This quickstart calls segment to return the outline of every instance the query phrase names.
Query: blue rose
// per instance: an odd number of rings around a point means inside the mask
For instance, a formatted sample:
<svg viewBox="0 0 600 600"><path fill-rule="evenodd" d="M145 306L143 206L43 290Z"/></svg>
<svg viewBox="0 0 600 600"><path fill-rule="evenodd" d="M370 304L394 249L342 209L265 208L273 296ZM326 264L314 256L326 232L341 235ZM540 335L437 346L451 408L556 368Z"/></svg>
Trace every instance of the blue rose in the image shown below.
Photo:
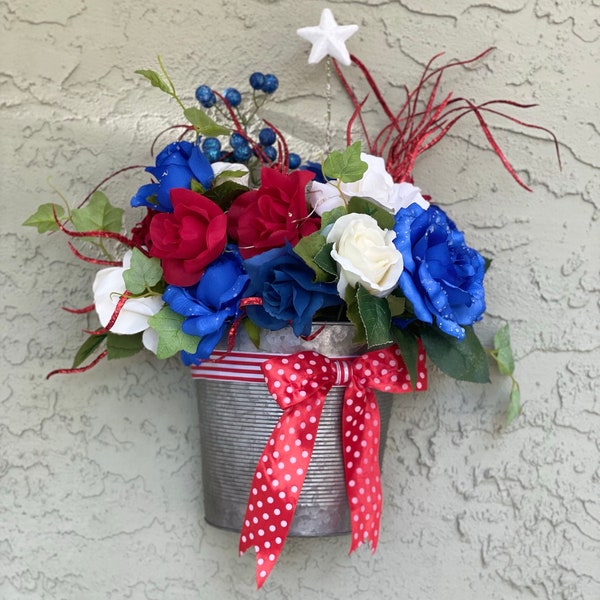
<svg viewBox="0 0 600 600"><path fill-rule="evenodd" d="M327 180L323 174L322 165L319 163L311 161L308 161L301 166L300 165L300 170L304 170L309 171L315 174L314 181L316 181L324 184L327 183Z"/></svg>
<svg viewBox="0 0 600 600"><path fill-rule="evenodd" d="M460 340L464 338L465 332L462 326L471 325L476 321L480 320L485 309L485 300L483 283L484 273L484 259L479 253L465 244L464 234L457 229L454 223L439 207L432 205L426 210L415 203L397 212L394 230L397 235L394 243L403 256L404 270L398 283L407 299L412 303L417 319L429 323L434 322L443 332Z"/></svg>
<svg viewBox="0 0 600 600"><path fill-rule="evenodd" d="M310 335L313 316L319 309L339 304L341 300L338 295L335 284L314 282L315 274L293 250L289 242L285 247L276 248L254 256L244 261L244 265L251 279L251 283L245 296L260 296L263 301L262 306L247 306L247 314L254 323L263 328L271 330L278 330L286 326L291 325L296 336Z"/></svg>
<svg viewBox="0 0 600 600"><path fill-rule="evenodd" d="M243 268L241 258L235 246L229 245L224 253L207 267L199 282L192 287L180 287L169 285L163 295L163 299L173 311L185 317L182 327L184 333L202 337L194 355L183 351L180 355L185 365L196 364L208 358L216 345L224 334L229 322L239 316L239 305L249 279Z"/></svg>
<svg viewBox="0 0 600 600"><path fill-rule="evenodd" d="M187 141L182 141L169 144L156 156L156 166L145 168L158 182L141 186L131 201L133 207L144 206L163 212L172 212L173 210L170 199L170 190L176 188L191 189L191 183L192 179L199 181L205 189L209 189L214 177L212 168L210 163L197 145Z"/></svg>

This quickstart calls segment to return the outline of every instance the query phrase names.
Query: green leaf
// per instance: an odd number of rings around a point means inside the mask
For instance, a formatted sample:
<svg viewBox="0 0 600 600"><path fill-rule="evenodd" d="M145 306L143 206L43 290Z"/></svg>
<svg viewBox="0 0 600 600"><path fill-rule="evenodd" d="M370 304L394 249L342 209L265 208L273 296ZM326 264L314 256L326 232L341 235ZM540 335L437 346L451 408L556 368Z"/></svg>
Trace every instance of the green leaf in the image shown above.
<svg viewBox="0 0 600 600"><path fill-rule="evenodd" d="M161 280L163 273L159 258L149 257L145 256L138 248L134 248L132 254L130 268L123 272L123 278L127 289L131 294L138 295L144 294L146 291L154 286Z"/></svg>
<svg viewBox="0 0 600 600"><path fill-rule="evenodd" d="M223 170L215 177L215 181L220 182L231 181L229 180L241 178L248 175L248 171L231 169L232 170ZM222 185L219 182L218 185Z"/></svg>
<svg viewBox="0 0 600 600"><path fill-rule="evenodd" d="M167 358L182 350L193 354L196 350L201 338L197 336L188 335L182 331L181 327L185 318L165 306L155 315L148 320L149 325L157 332L159 337L157 353L157 358L162 359Z"/></svg>
<svg viewBox="0 0 600 600"><path fill-rule="evenodd" d="M80 365L90 356L94 353L94 352L106 338L106 334L99 335L90 335L78 350L74 358L72 368L76 368Z"/></svg>
<svg viewBox="0 0 600 600"><path fill-rule="evenodd" d="M364 325L359 312L357 297L357 290L349 285L346 289L344 299L347 307L346 312L348 319L352 322L355 327L356 331L355 335L353 339L353 343L367 343L367 336Z"/></svg>
<svg viewBox="0 0 600 600"><path fill-rule="evenodd" d="M150 81L151 85L158 88L164 92L172 96L173 95L173 91L169 85L163 80L160 74L155 71L147 69L141 69L135 71L135 73L141 75Z"/></svg>
<svg viewBox="0 0 600 600"><path fill-rule="evenodd" d="M337 264L331 255L331 251L333 247L333 243L325 243L317 254L314 258L314 261L318 267L319 267L324 271L332 276L337 277Z"/></svg>
<svg viewBox="0 0 600 600"><path fill-rule="evenodd" d="M325 282L333 280L331 274L319 267L315 260L315 256L319 254L326 242L325 238L318 231L306 237L302 237L293 249L316 274L315 280L319 282Z"/></svg>
<svg viewBox="0 0 600 600"><path fill-rule="evenodd" d="M107 338L107 348L108 352L107 357L109 360L123 358L134 355L144 348L142 341L143 332L130 335L121 335L109 332Z"/></svg>
<svg viewBox="0 0 600 600"><path fill-rule="evenodd" d="M512 385L509 400L509 405L507 413L507 420L506 424L508 425L521 414L520 386L513 376L515 365L510 339L509 325L507 324L498 330L494 336L494 349L491 353L492 358L496 361L500 374L511 377Z"/></svg>
<svg viewBox="0 0 600 600"><path fill-rule="evenodd" d="M498 330L494 336L494 351L492 355L496 361L500 372L503 375L512 375L514 372L514 359L510 341L509 325L507 324Z"/></svg>
<svg viewBox="0 0 600 600"><path fill-rule="evenodd" d="M367 163L361 160L360 156L361 152L361 142L357 141L343 151L333 151L325 160L322 167L324 176L329 178L336 179L345 183L350 183L358 181L362 178L368 167Z"/></svg>
<svg viewBox="0 0 600 600"><path fill-rule="evenodd" d="M393 340L398 346L401 352L403 360L411 378L411 384L415 390L414 384L418 379L418 372L417 368L418 360L418 342L416 337L405 330L395 327L391 327L391 335Z"/></svg>
<svg viewBox="0 0 600 600"><path fill-rule="evenodd" d="M105 231L117 233L121 231L122 221L123 209L112 206L104 193L96 191L85 206L79 209L74 209L71 216L73 225L76 231L80 232L93 231Z"/></svg>
<svg viewBox="0 0 600 600"><path fill-rule="evenodd" d="M487 355L471 326L464 327L466 333L465 338L461 341L444 333L435 326L421 327L420 335L426 351L433 362L446 374L456 379L479 383L486 383L490 382Z"/></svg>
<svg viewBox="0 0 600 600"><path fill-rule="evenodd" d="M242 323L250 339L257 349L260 347L260 335L261 331L260 327L248 318L247 317L242 320Z"/></svg>
<svg viewBox="0 0 600 600"><path fill-rule="evenodd" d="M350 200L348 204L348 212L367 214L375 219L381 229L393 230L395 224L395 220L393 215L373 202L365 198L354 196Z"/></svg>
<svg viewBox="0 0 600 600"><path fill-rule="evenodd" d="M491 265L493 261L493 260L487 257L483 257L484 259L484 273L487 273L487 271Z"/></svg>
<svg viewBox="0 0 600 600"><path fill-rule="evenodd" d="M392 338L390 334L391 320L391 316L389 306L386 298L379 298L369 293L363 286L359 285L356 296L360 317L363 323L366 334L369 349L387 346L392 342Z"/></svg>
<svg viewBox="0 0 600 600"><path fill-rule="evenodd" d="M210 199L214 202L225 212L229 209L235 199L243 193L248 191L248 188L234 181L228 180L215 187L213 186L210 190L203 192L204 196Z"/></svg>
<svg viewBox="0 0 600 600"><path fill-rule="evenodd" d="M205 187L197 180L193 178L192 177L190 184L190 189L194 192L204 195L206 191Z"/></svg>
<svg viewBox="0 0 600 600"><path fill-rule="evenodd" d="M506 424L507 426L518 417L521 413L521 405L520 388L518 383L513 379L510 395L509 405L507 413Z"/></svg>
<svg viewBox="0 0 600 600"><path fill-rule="evenodd" d="M387 301L389 306L391 315L392 317L399 316L403 314L406 308L406 299L402 296L397 296L392 293L387 297Z"/></svg>
<svg viewBox="0 0 600 600"><path fill-rule="evenodd" d="M321 215L321 232L323 232L328 226L332 224L340 217L348 213L347 209L343 205L326 212Z"/></svg>
<svg viewBox="0 0 600 600"><path fill-rule="evenodd" d="M39 206L36 212L27 219L22 225L36 227L39 233L43 233L51 231L55 231L59 229L54 216L53 207L59 220L64 214L64 210L62 206L54 203L47 203Z"/></svg>
<svg viewBox="0 0 600 600"><path fill-rule="evenodd" d="M184 115L200 134L209 137L215 137L221 135L229 135L232 130L217 123L202 110L196 107L191 107L184 110Z"/></svg>

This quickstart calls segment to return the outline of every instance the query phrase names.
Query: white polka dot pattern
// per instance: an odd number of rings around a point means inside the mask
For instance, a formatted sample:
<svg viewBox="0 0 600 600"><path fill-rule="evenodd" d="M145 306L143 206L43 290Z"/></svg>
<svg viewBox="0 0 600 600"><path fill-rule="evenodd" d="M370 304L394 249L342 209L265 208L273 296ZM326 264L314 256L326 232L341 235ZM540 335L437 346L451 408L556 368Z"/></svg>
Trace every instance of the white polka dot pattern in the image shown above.
<svg viewBox="0 0 600 600"><path fill-rule="evenodd" d="M411 391L410 378L397 346L367 353L352 360L332 359L312 351L306 351L285 357L274 357L264 362L262 368L269 391L284 411L266 444L257 466L251 488L239 544L240 555L253 546L256 550L257 568L256 572L257 586L261 587L273 568L286 540L313 451L320 418L327 392L334 385L346 386L342 419L342 439L346 487L350 509L352 534L351 552L368 540L374 553L378 542L382 502L379 462L379 411L374 390L396 393ZM419 346L417 390L425 390L427 385L424 351Z"/></svg>

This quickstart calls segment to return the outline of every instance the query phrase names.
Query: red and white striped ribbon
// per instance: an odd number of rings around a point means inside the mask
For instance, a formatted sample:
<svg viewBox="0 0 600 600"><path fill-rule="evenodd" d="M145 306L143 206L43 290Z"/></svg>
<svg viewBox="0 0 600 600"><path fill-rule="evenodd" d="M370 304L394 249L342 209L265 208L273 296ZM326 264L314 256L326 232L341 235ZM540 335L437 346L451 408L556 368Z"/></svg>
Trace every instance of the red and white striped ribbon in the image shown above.
<svg viewBox="0 0 600 600"><path fill-rule="evenodd" d="M201 379L256 383L265 383L265 378L261 369L261 365L268 360L281 358L288 355L259 352L250 352L214 350L209 359L198 365L191 366L191 374L194 379ZM344 357L336 357L340 360L353 358L349 355ZM340 373L339 381L345 379Z"/></svg>

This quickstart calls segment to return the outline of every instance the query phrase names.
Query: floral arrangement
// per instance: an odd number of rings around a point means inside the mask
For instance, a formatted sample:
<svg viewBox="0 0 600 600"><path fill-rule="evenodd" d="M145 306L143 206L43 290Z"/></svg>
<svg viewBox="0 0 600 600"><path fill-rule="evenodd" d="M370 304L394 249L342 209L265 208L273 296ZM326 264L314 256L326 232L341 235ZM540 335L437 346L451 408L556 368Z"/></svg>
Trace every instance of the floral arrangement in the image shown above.
<svg viewBox="0 0 600 600"><path fill-rule="evenodd" d="M160 59L160 71L137 71L181 106L188 123L167 130L179 134L156 155L155 164L145 169L152 178L131 198L131 206L141 212L137 224L126 235L122 230L123 209L112 205L97 186L77 209L55 203L43 204L25 223L43 232L58 231L99 251L95 255L68 242L75 256L99 266L92 286L93 305L68 311L79 314L96 311L101 326L89 333L70 367L49 374L85 372L104 358L124 358L146 348L162 359L178 354L187 366L209 360L217 344L225 338L231 347L241 325L258 346L262 331L291 327L297 337L315 336L329 322L349 321L355 326L355 339L369 350L398 347L412 382L417 380L419 346L444 373L463 381L488 382L490 355L512 380L508 420L518 415L520 403L507 325L497 331L494 350L485 351L473 328L485 312L484 276L490 262L472 248L452 219L414 184L412 170L418 156L442 140L455 123L467 116L474 117L496 154L516 181L526 188L500 149L486 121L486 115L501 116L524 127L543 128L517 120L501 109L527 107L505 99L476 103L452 94L439 98L444 71L485 58L489 50L468 61L454 61L437 68L433 57L413 90L408 89L399 108L392 110L366 66L346 49L345 43L358 27L338 25L326 8L318 26L299 29L298 34L312 43L310 64L326 58L330 73L335 73L354 107L347 121L347 147L304 161L290 150L284 134L272 123L260 119L260 109L278 88L277 76L257 72L250 74L248 93L229 86L222 94L205 84L195 89L196 105L188 106L179 96ZM362 111L371 95L388 121L378 132L367 131ZM364 98L348 83L341 66L357 67L368 89Z"/></svg>

